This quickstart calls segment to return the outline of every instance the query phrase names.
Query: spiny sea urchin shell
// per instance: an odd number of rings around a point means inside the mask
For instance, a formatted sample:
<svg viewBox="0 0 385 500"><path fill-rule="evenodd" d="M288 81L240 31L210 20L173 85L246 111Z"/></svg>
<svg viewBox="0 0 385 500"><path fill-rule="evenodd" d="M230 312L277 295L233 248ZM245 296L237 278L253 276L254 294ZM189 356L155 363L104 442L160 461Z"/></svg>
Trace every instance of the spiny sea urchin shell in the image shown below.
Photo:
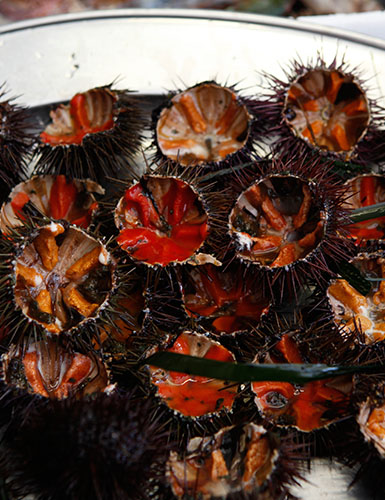
<svg viewBox="0 0 385 500"><path fill-rule="evenodd" d="M27 171L26 160L26 156L30 149L32 144L31 120L28 114L27 109L13 102L15 99L5 99L6 92L3 85L0 88L0 118L1 122L0 133L0 179L3 185L2 190L7 185L9 186L20 181Z"/></svg>
<svg viewBox="0 0 385 500"><path fill-rule="evenodd" d="M385 257L383 252L381 251L371 254L361 253L350 262L364 275L370 277L371 288L368 294L364 295L361 293L345 279L337 279L333 281L328 288L327 294L336 324L342 328L342 331L349 335L356 330L360 331L366 344L371 344L385 340L385 282L383 281L385 273Z"/></svg>
<svg viewBox="0 0 385 500"><path fill-rule="evenodd" d="M262 427L251 423L241 426L225 427L214 435L193 438L188 442L186 451L182 454L171 451L167 466L167 477L175 496L180 499L188 496L205 500L212 498L257 498L267 500L282 498L282 494L287 493L288 482L295 482L296 476L292 466L290 481L288 481L281 462L285 454L278 437Z"/></svg>
<svg viewBox="0 0 385 500"><path fill-rule="evenodd" d="M71 398L59 401L46 401L35 407L25 409L19 420L8 425L2 440L0 451L0 474L10 479L7 486L15 496L33 495L44 500L87 500L91 498L118 500L147 499L151 490L162 477L169 447L168 434L162 424L160 412L133 392L129 393L98 394L76 401Z"/></svg>
<svg viewBox="0 0 385 500"><path fill-rule="evenodd" d="M69 104L61 104L55 109L51 111L51 121L40 135L40 140L35 152L36 165L35 172L41 174L62 174L76 178L89 178L100 181L101 177L117 175L122 165L126 165L128 158L132 158L138 151L141 145L145 121L139 108L127 90L113 90L111 84L79 93L72 97Z"/></svg>
<svg viewBox="0 0 385 500"><path fill-rule="evenodd" d="M221 86L215 82L203 82L185 90L174 94L165 105L155 112L154 120L155 136L154 141L158 150L157 159L165 157L184 166L194 166L201 165L217 167L224 164L237 164L248 160L253 153L255 137L258 133L256 121L248 111L248 99L240 97L233 88Z"/></svg>
<svg viewBox="0 0 385 500"><path fill-rule="evenodd" d="M347 414L352 388L352 382L351 377L336 377L329 379L311 382L304 385L297 385L286 382L253 382L251 386L255 396L255 402L263 417L278 426L292 426L304 432L309 432L327 426L331 423L340 419ZM267 353L264 358L265 363L301 363L305 361L293 334L286 333ZM253 362L259 362L261 356L257 355Z"/></svg>
<svg viewBox="0 0 385 500"><path fill-rule="evenodd" d="M224 381L164 370L150 366L151 382L156 386L158 395L168 407L186 417L199 417L221 412L224 409L231 410L237 393L238 385ZM165 347L155 348L155 350L164 349L168 351L221 361L234 362L235 358L232 353L218 342L211 339L205 335L194 332L185 331L180 334L171 344ZM155 351L151 348L150 353Z"/></svg>
<svg viewBox="0 0 385 500"><path fill-rule="evenodd" d="M91 221L92 217L98 206L94 194L104 195L104 189L94 181L88 180L69 179L62 175L43 175L33 177L16 185L12 190L6 203L2 204L0 215L0 228L3 233L7 233L11 229L22 225L21 219L27 215L22 211L27 203L33 204L40 214L56 220L62 219L80 227L87 228Z"/></svg>
<svg viewBox="0 0 385 500"><path fill-rule="evenodd" d="M384 156L382 133L378 127L384 112L374 100L369 98L364 84L355 68L351 70L344 60L338 62L337 57L328 65L319 54L315 61L310 61L306 64L295 60L291 63L285 73L286 80L282 80L270 75L265 75L270 83L267 100L263 100L257 105L258 113L263 116L269 133L273 140L272 148L287 156L302 156L313 151L339 158L345 161L353 159L355 162L364 163L377 160Z"/></svg>
<svg viewBox="0 0 385 500"><path fill-rule="evenodd" d="M87 354L76 352L68 346L63 346L55 339L48 337L44 339L27 345L12 346L2 357L3 370L5 382L9 385L18 387L34 394L56 399L61 399L71 396L82 397L88 394L106 390L108 385L108 374L105 366L101 359L91 351Z"/></svg>
<svg viewBox="0 0 385 500"><path fill-rule="evenodd" d="M183 304L188 315L196 322L210 331L218 333L232 333L243 330L249 330L255 328L259 323L262 317L268 310L272 300L267 285L263 286L263 275L257 271L251 275L246 266L239 263L234 263L223 268L209 264L182 268L179 273Z"/></svg>
<svg viewBox="0 0 385 500"><path fill-rule="evenodd" d="M115 223L120 231L117 241L122 248L136 261L151 265L167 266L169 264L182 263L190 260L197 264L206 257L198 252L209 237L211 226L210 215L206 207L207 203L203 192L199 190L199 186L182 179L169 175L145 174L140 180L129 187L118 203L115 212Z"/></svg>

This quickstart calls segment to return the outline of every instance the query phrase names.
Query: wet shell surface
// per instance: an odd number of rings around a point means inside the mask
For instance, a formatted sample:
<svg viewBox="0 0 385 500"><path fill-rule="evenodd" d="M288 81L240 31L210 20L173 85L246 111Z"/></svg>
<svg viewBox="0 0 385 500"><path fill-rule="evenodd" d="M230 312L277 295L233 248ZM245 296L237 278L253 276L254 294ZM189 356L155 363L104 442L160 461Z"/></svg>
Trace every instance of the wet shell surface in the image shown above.
<svg viewBox="0 0 385 500"><path fill-rule="evenodd" d="M233 333L237 331L252 329L258 325L262 315L266 313L269 309L271 298L265 296L260 286L262 284L256 282L255 278L245 275L240 266L235 265L228 267L224 270L220 267L208 264L200 266L183 269L182 286L183 300L186 311L192 317L202 321L204 325L208 325L210 330L219 333Z"/></svg>
<svg viewBox="0 0 385 500"><path fill-rule="evenodd" d="M294 176L273 175L256 182L240 194L230 214L229 221L230 234L237 249L237 254L241 259L257 263L270 268L286 266L306 257L316 248L321 241L325 230L325 215L317 206L310 184Z"/></svg>
<svg viewBox="0 0 385 500"><path fill-rule="evenodd" d="M362 254L352 261L352 264L358 268L363 274L368 276L377 280L372 282L372 287L370 292L365 296L360 293L344 279L339 279L332 282L327 291L327 295L331 306L336 324L342 327L344 332L349 333L358 329L364 334L366 343L370 344L381 341L385 339L385 280L385 257L381 254L375 255L368 255Z"/></svg>
<svg viewBox="0 0 385 500"><path fill-rule="evenodd" d="M104 195L104 189L94 181L88 180L69 179L62 175L44 175L35 176L28 180L19 184L13 188L9 196L9 201L3 204L0 213L0 230L6 233L11 229L22 226L25 215L22 208L29 202L33 204L42 215L58 220L63 219L75 225L85 228L89 226L93 214L98 206L93 193Z"/></svg>
<svg viewBox="0 0 385 500"><path fill-rule="evenodd" d="M247 142L251 120L245 106L240 103L234 91L214 83L202 83L176 95L171 100L170 106L163 109L160 114L156 127L156 135L157 143L163 155L185 166L222 161L228 156L239 151Z"/></svg>
<svg viewBox="0 0 385 500"><path fill-rule="evenodd" d="M4 355L2 359L6 383L28 390L32 393L46 397L57 399L62 399L75 394L79 397L105 390L108 384L108 377L106 369L102 361L93 354L87 355L67 349L48 337L44 340L29 344L26 350L19 348L11 348L10 352Z"/></svg>
<svg viewBox="0 0 385 500"><path fill-rule="evenodd" d="M115 223L120 231L117 240L119 244L133 259L151 265L165 266L171 263L180 263L192 258L202 245L208 235L208 215L199 196L189 184L173 177L154 176L144 176L141 181L127 189L124 195L120 200L115 211Z"/></svg>
<svg viewBox="0 0 385 500"><path fill-rule="evenodd" d="M33 320L52 333L58 333L68 330L78 325L87 319L96 317L99 311L106 301L114 285L114 263L105 247L99 241L73 226L67 228L58 223L52 223L39 229L38 233L30 243L26 244L22 251L16 258L14 271L15 275L14 298L16 304L28 318Z"/></svg>
<svg viewBox="0 0 385 500"><path fill-rule="evenodd" d="M82 93L78 93L73 97L68 105L61 104L55 109L50 112L51 122L40 135L41 142L52 146L63 145L81 144L85 136L108 130L113 128L115 119L114 104L117 99L116 95L108 88L95 88Z"/></svg>
<svg viewBox="0 0 385 500"><path fill-rule="evenodd" d="M369 125L370 115L368 100L364 92L353 76L348 75L337 69L331 70L319 68L307 71L296 79L290 86L286 95L283 113L284 120L295 135L301 138L313 147L335 153L342 153L348 159L359 141L365 134Z"/></svg>
<svg viewBox="0 0 385 500"><path fill-rule="evenodd" d="M274 468L279 454L276 441L271 436L263 427L250 423L240 427L226 427L212 436L192 438L188 443L184 458L179 457L176 452L171 452L167 465L167 477L176 498L199 498L206 500L213 498L224 498L231 494L244 494L259 491L268 480Z"/></svg>
<svg viewBox="0 0 385 500"><path fill-rule="evenodd" d="M348 405L352 388L352 382L351 377L338 377L329 379L310 382L304 385L296 385L285 382L253 382L251 386L255 396L255 402L262 415L277 426L291 426L305 432L309 432L326 426L344 416ZM282 338L267 355L264 361L266 363L289 363L302 364L304 360L295 341L291 338L290 334L285 334ZM253 362L258 363L258 356Z"/></svg>
<svg viewBox="0 0 385 500"><path fill-rule="evenodd" d="M347 189L346 194L346 201L343 207L352 210L377 204L385 201L385 176L374 174L358 176L346 182ZM346 227L351 237L356 239L360 242L365 242L369 240L385 240L385 216L372 219L356 223Z"/></svg>
<svg viewBox="0 0 385 500"><path fill-rule="evenodd" d="M234 383L176 372L150 367L151 381L157 388L157 394L171 409L187 417L198 417L219 412L224 409L231 410L237 393L238 386ZM186 331L179 335L172 345L164 350L171 352L221 361L232 362L236 361L233 354L217 342L201 334Z"/></svg>

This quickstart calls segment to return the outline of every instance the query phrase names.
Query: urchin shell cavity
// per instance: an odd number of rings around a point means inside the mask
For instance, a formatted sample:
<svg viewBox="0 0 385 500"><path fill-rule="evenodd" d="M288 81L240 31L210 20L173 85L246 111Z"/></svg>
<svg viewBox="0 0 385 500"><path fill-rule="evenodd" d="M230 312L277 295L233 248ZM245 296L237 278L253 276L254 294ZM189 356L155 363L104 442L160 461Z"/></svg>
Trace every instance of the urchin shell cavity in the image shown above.
<svg viewBox="0 0 385 500"><path fill-rule="evenodd" d="M170 177L146 176L138 183L130 187L118 203L115 213L115 223L121 231L117 241L134 259L148 264L165 266L171 263L183 262L192 257L204 242L208 234L208 215L199 196L189 184L179 179Z"/></svg>
<svg viewBox="0 0 385 500"><path fill-rule="evenodd" d="M59 333L77 326L86 319L96 317L100 309L107 299L114 283L113 269L114 265L106 249L99 241L80 230L74 227L65 228L62 224L52 223L39 229L36 237L25 246L21 254L17 257L15 265L15 278L14 297L16 304L27 317L35 321L52 333Z"/></svg>
<svg viewBox="0 0 385 500"><path fill-rule="evenodd" d="M346 74L339 70L331 70L319 68L308 71L297 78L290 86L286 95L283 116L286 123L295 135L299 136L312 146L334 153L347 153L352 152L366 131L370 120L369 104L366 95L360 86L351 75Z"/></svg>
<svg viewBox="0 0 385 500"><path fill-rule="evenodd" d="M324 233L325 217L318 207L308 183L294 176L274 175L256 182L244 191L238 198L231 212L229 222L231 235L237 248L239 257L271 268L286 266L306 257L319 245Z"/></svg>
<svg viewBox="0 0 385 500"><path fill-rule="evenodd" d="M203 83L178 94L172 98L170 107L163 108L156 126L157 143L162 153L167 157L184 165L194 165L209 162L217 162L238 151L246 144L249 132L250 118L245 106L238 101L235 92L228 88L220 86L214 83Z"/></svg>

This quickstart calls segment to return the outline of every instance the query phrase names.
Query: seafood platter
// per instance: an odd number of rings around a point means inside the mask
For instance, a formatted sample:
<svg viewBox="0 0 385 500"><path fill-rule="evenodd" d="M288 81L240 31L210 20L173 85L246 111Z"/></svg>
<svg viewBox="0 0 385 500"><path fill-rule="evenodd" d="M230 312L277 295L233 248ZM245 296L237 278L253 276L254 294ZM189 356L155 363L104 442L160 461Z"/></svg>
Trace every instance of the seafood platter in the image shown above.
<svg viewBox="0 0 385 500"><path fill-rule="evenodd" d="M305 480L315 469L324 498L384 498L385 460L385 42L361 36L269 17L217 12L137 9L53 17L6 26L0 30L1 97L0 209L0 485L4 498L69 499L257 499L322 498ZM339 467L350 473L339 478Z"/></svg>

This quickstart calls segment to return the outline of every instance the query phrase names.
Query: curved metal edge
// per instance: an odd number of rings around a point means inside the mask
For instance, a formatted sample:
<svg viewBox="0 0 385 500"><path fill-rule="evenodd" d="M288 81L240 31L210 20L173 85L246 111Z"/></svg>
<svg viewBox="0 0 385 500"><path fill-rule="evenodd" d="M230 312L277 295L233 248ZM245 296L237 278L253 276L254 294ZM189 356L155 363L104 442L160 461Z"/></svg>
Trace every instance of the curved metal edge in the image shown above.
<svg viewBox="0 0 385 500"><path fill-rule="evenodd" d="M117 9L93 11L71 14L65 14L12 23L0 28L0 36L9 33L61 24L98 20L121 19L187 19L201 21L218 21L233 22L255 25L284 28L316 34L356 43L385 51L385 40L350 31L291 19L248 13L239 13L213 10L193 9L153 9Z"/></svg>

